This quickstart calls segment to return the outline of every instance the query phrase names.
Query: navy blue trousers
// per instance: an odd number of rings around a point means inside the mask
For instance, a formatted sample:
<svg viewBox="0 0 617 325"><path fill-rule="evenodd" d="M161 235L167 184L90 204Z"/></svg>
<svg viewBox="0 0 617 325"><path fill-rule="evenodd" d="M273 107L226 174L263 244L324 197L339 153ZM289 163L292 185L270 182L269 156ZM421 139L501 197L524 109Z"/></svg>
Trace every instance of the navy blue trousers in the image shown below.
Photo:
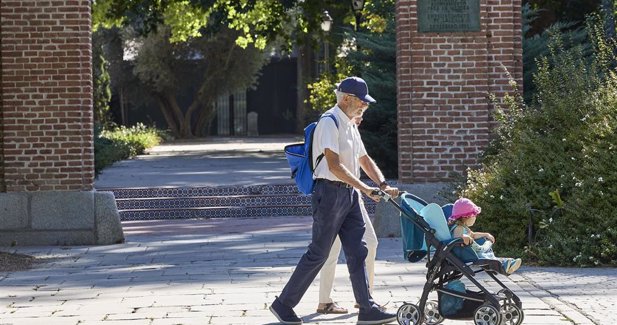
<svg viewBox="0 0 617 325"><path fill-rule="evenodd" d="M362 240L365 230L365 226L360 208L358 191L344 186L340 186L335 183L317 180L312 196L313 221L312 234L312 239L307 251L301 258L291 277L278 298L281 303L291 308L297 305L319 272L328 257L332 245L337 234L340 238L345 256L355 298L360 307L360 312L367 312L375 304L369 292L365 262L367 252L366 243Z"/></svg>

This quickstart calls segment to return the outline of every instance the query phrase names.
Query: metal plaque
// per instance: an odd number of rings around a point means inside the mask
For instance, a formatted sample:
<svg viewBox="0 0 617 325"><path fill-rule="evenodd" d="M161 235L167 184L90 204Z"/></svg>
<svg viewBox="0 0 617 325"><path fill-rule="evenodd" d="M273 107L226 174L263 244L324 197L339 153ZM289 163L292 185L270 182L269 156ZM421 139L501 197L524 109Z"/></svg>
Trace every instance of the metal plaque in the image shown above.
<svg viewBox="0 0 617 325"><path fill-rule="evenodd" d="M467 32L480 31L480 0L418 0L417 4L418 8L418 32Z"/></svg>

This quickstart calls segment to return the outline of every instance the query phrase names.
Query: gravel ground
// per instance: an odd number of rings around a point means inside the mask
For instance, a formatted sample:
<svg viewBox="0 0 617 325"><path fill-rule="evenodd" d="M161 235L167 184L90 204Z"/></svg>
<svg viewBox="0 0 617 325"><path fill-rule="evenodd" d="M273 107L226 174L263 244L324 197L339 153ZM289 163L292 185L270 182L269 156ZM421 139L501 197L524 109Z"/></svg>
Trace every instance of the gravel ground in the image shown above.
<svg viewBox="0 0 617 325"><path fill-rule="evenodd" d="M36 261L34 257L28 255L9 253L0 251L0 272L10 272L26 270L31 268Z"/></svg>

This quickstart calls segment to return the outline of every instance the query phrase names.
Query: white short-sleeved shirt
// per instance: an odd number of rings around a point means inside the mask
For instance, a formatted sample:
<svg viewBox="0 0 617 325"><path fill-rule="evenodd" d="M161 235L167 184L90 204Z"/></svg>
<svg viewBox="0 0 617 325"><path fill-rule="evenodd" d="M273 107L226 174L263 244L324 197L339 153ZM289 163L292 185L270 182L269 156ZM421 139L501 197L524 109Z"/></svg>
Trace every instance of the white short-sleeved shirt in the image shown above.
<svg viewBox="0 0 617 325"><path fill-rule="evenodd" d="M313 164L315 165L319 156L324 153L326 148L338 154L340 162L353 174L357 177L360 177L360 168L359 161L360 157L367 155L365 148L353 119L349 119L345 113L337 105L326 112L334 115L338 124L338 129L335 123L331 118L322 118L319 122L314 132L313 141ZM342 181L333 174L329 170L326 158L324 157L316 168L313 177L316 178L323 178L335 181Z"/></svg>

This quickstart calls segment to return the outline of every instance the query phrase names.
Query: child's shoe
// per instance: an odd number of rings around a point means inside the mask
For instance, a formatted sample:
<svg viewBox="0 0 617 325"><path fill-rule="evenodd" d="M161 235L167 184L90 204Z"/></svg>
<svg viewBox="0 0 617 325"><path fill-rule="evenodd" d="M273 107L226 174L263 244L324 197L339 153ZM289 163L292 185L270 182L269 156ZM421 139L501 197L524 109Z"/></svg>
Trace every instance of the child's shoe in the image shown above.
<svg viewBox="0 0 617 325"><path fill-rule="evenodd" d="M522 264L522 260L519 258L514 259L510 258L504 262L504 269L507 275L509 275L513 273L520 268L521 264Z"/></svg>

